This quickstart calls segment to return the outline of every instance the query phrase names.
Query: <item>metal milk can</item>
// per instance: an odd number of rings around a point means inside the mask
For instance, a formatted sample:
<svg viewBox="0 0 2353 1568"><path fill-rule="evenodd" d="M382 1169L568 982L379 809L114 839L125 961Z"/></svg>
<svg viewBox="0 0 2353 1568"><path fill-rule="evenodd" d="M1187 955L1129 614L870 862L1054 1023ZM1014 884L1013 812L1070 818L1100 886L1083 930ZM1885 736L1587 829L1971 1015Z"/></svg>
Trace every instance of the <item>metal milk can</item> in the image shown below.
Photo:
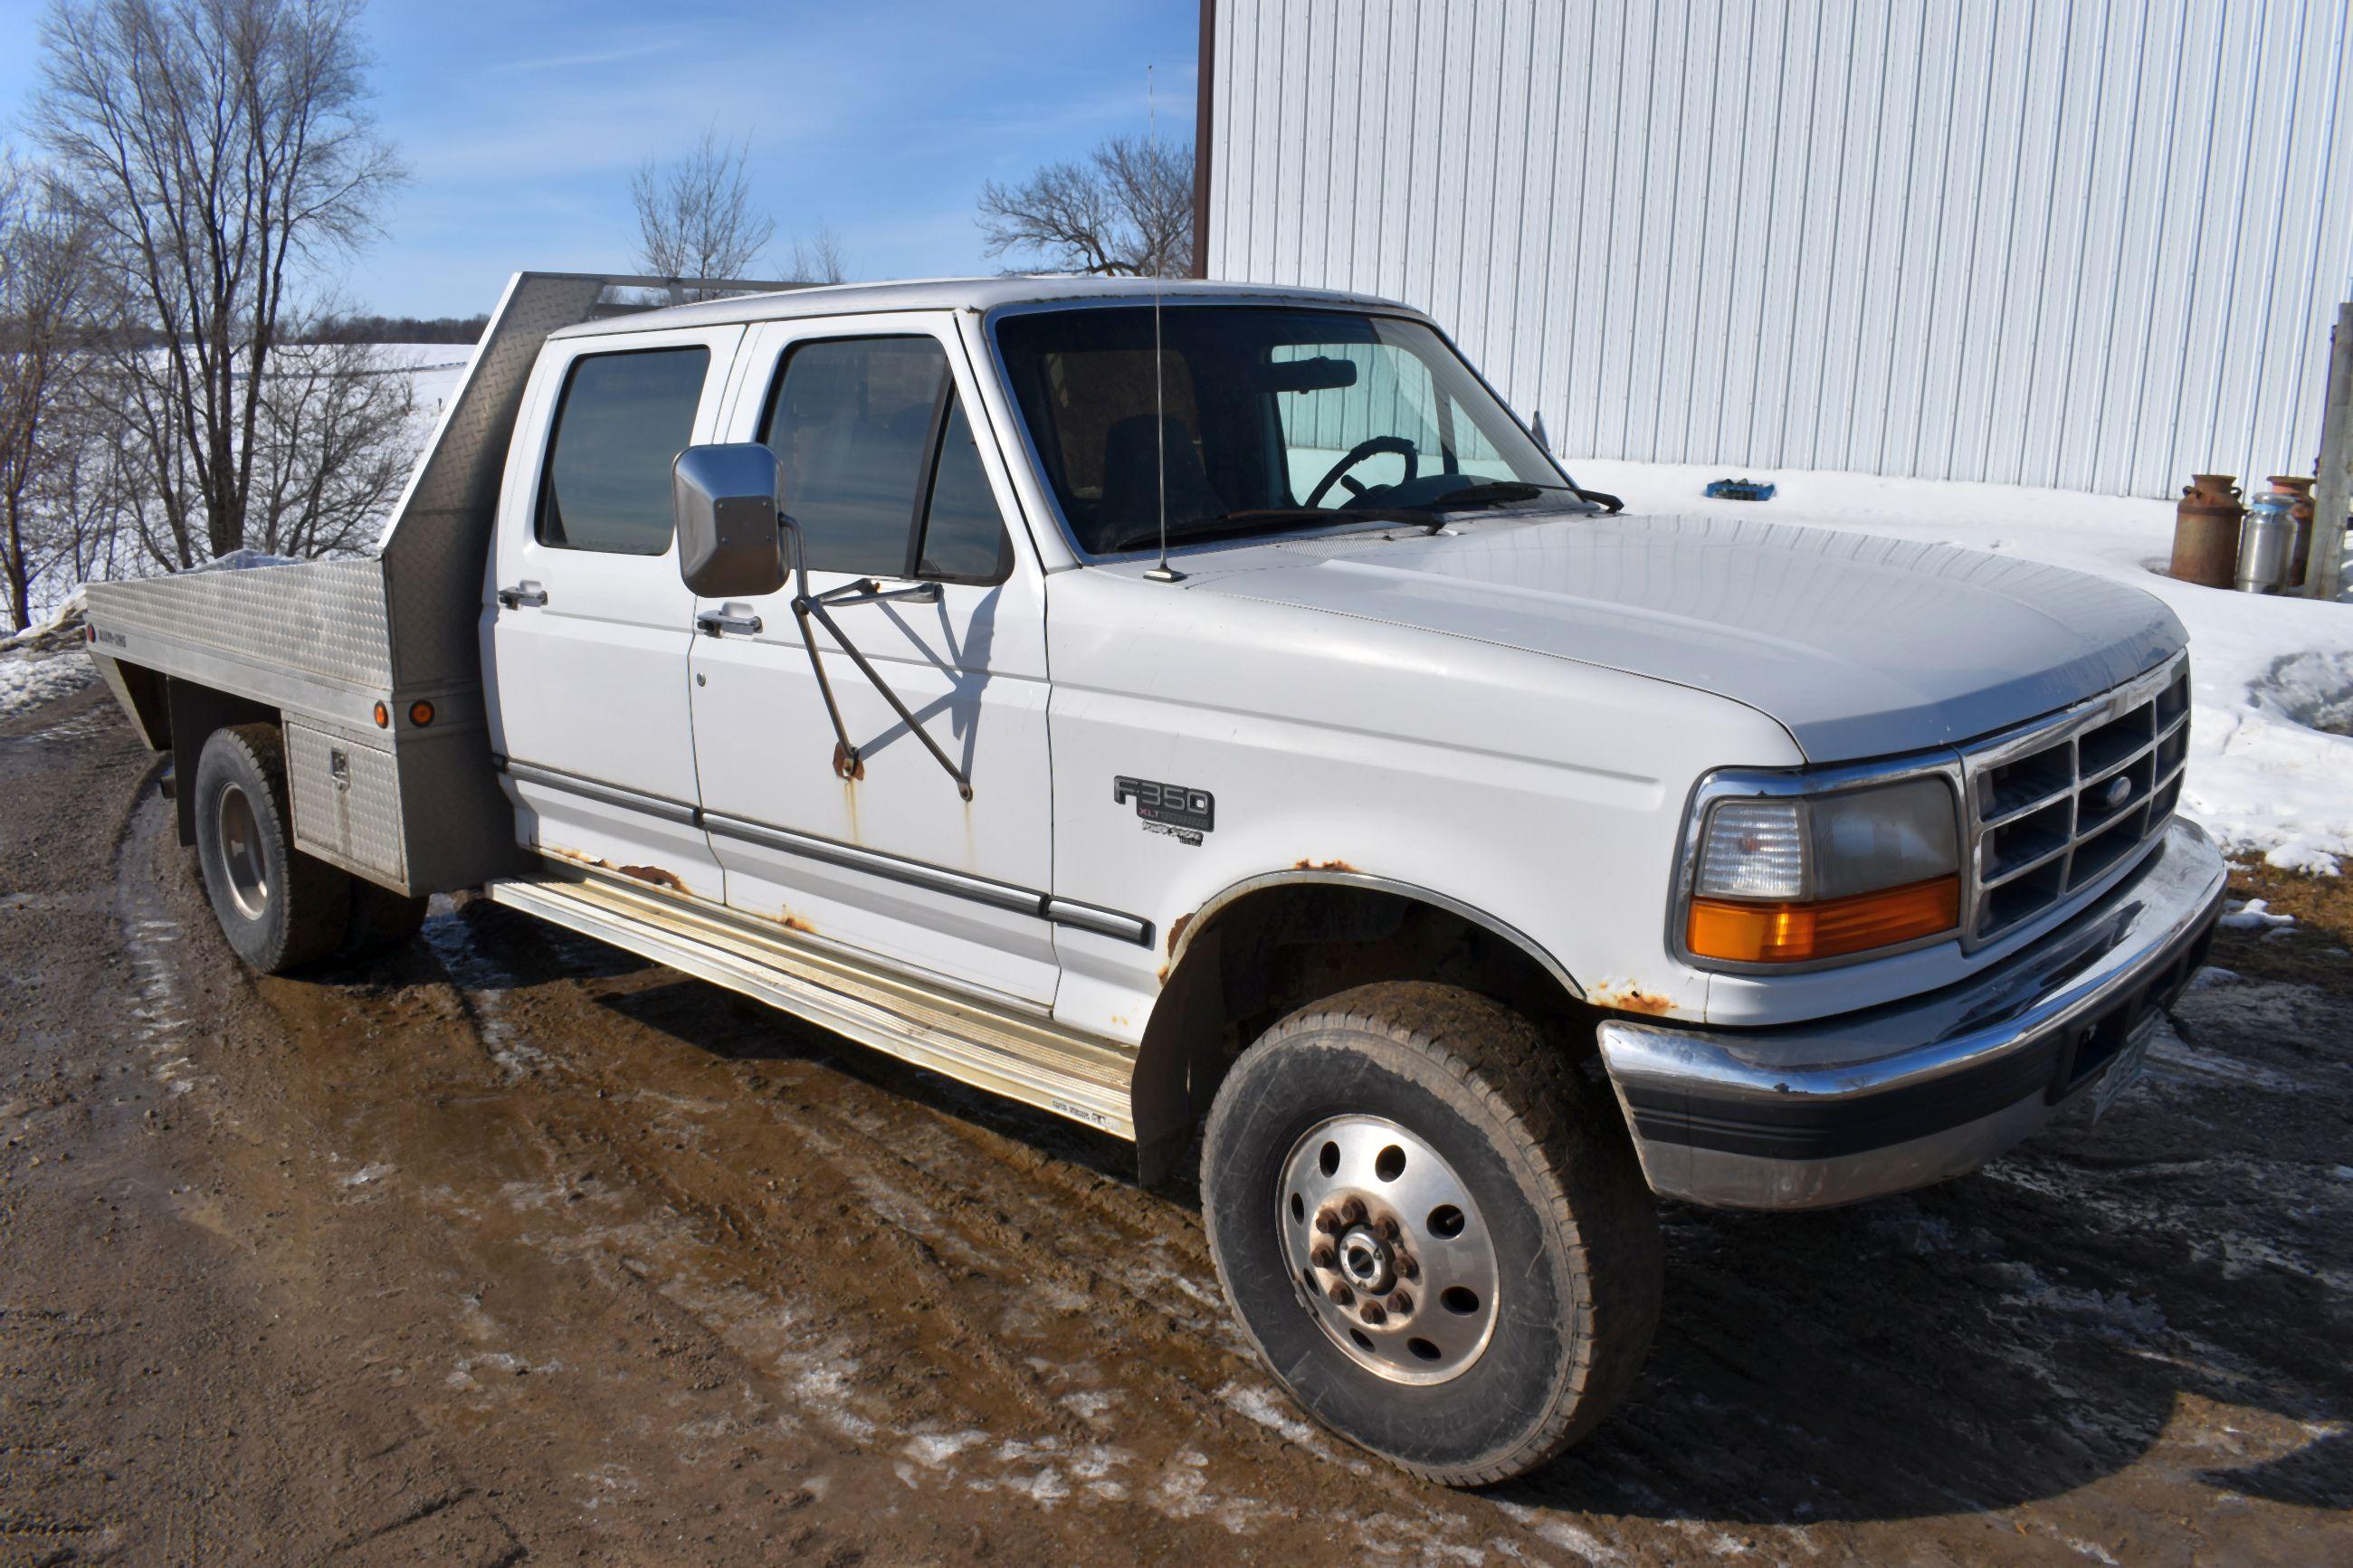
<svg viewBox="0 0 2353 1568"><path fill-rule="evenodd" d="M2269 490L2258 494L2242 527L2236 566L2236 586L2242 592L2277 594L2286 584L2295 530L2293 515L2296 498L2287 491Z"/></svg>

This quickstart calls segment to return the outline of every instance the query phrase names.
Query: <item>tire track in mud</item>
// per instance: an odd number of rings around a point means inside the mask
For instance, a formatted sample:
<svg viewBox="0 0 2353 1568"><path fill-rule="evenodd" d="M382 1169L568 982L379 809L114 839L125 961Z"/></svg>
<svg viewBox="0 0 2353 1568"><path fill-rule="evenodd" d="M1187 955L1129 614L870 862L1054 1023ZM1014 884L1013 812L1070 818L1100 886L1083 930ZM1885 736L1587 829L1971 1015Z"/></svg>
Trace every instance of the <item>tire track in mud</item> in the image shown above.
<svg viewBox="0 0 2353 1568"><path fill-rule="evenodd" d="M1188 1264L1209 1278L1205 1247L1193 1215L925 1101L911 1101L842 1068L840 1042L794 1039L795 1055L746 1060L696 1054L690 1073L727 1072L725 1094L677 1093L675 1061L657 1068L659 1089L643 1082L645 1040L615 1034L632 978L605 985L553 981L495 1005L509 1028L545 1041L536 1070L618 1107L640 1102L654 1111L636 1132L604 1116L593 1128L541 1126L567 1165L617 1162L619 1176L752 1284L791 1299L824 1300L812 1331L833 1334L861 1373L880 1366L888 1400L858 1399L861 1384L818 1374L803 1391L862 1405L849 1435L974 1485L966 1457L1010 1460L1016 1471L1092 1462L1099 1496L1128 1495L1127 1475L1157 1469L1167 1506L1247 1530L1255 1500L1235 1481L1228 1498L1212 1483L1235 1456L1262 1480L1265 1459L1299 1450L1294 1485L1331 1516L1335 1481L1356 1486L1377 1472L1298 1418L1242 1351L1212 1289L1180 1272ZM1388 1544L1398 1545L1396 1510L1419 1516L1405 1535L1428 1546L1462 1528L1455 1497L1438 1509L1397 1494L1419 1486L1383 1473L1366 1507L1391 1513ZM1043 1294L1058 1331L1023 1355L1007 1338L1008 1299ZM691 1011L726 1044L734 1000L712 991ZM1113 1413L1158 1407L1184 1413L1143 1442ZM1541 1538L1498 1511L1489 1526L1519 1549L1536 1550ZM812 1265L844 1244L847 1225L860 1263L855 1273ZM786 1194L750 1190L730 1159L756 1146L761 1184ZM1114 1272L1090 1259L1148 1251L1155 1267ZM507 979L535 968L492 952L477 961ZM703 1289L696 1310L739 1315L740 1305ZM765 1031L799 1035L798 1026L759 1014ZM483 945L532 939L477 930ZM705 1323L724 1340L734 1323Z"/></svg>

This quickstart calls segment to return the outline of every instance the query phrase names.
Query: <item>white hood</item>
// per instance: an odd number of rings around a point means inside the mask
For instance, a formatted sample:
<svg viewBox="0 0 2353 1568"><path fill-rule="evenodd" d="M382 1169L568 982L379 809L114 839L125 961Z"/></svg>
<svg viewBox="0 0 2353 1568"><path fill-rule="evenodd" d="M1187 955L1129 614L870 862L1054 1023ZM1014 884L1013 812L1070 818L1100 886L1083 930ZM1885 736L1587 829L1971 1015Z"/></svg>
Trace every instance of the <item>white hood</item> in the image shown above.
<svg viewBox="0 0 2353 1568"><path fill-rule="evenodd" d="M1827 763L1926 749L1975 738L2098 693L2155 666L2186 643L2180 622L2153 596L2091 576L1994 554L1839 531L1698 516L1585 517L1469 522L1458 535L1394 539L1370 534L1250 546L1188 557L1191 588L1311 608L1544 653L1728 696L1784 724L1811 762Z"/></svg>

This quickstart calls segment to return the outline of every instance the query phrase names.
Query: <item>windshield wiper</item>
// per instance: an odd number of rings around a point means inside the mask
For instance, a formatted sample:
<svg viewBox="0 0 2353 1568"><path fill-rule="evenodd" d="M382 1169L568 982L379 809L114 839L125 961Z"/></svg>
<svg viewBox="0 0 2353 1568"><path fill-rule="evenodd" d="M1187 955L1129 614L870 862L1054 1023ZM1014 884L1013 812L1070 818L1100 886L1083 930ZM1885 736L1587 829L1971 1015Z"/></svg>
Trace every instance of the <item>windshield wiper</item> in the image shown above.
<svg viewBox="0 0 2353 1568"><path fill-rule="evenodd" d="M1546 490L1581 496L1568 487L1545 485L1521 480L1495 480L1472 485L1436 497L1427 504L1431 516L1425 521L1429 532L1435 535L1443 530L1449 513L1526 502L1541 499Z"/></svg>
<svg viewBox="0 0 2353 1568"><path fill-rule="evenodd" d="M1489 506L1509 504L1539 499L1545 489L1559 487L1546 487L1525 481L1500 480L1472 485L1435 497L1429 506L1435 510L1466 510Z"/></svg>
<svg viewBox="0 0 2353 1568"><path fill-rule="evenodd" d="M1490 480L1472 484L1409 508L1274 508L1242 510L1169 527L1168 540L1205 540L1297 524L1363 524L1413 527L1435 534L1445 527L1447 513L1534 501L1551 492L1585 501L1607 500L1570 487L1518 480ZM1155 544L1162 535L1157 530L1127 535L1101 549L1101 553L1114 553Z"/></svg>
<svg viewBox="0 0 2353 1568"><path fill-rule="evenodd" d="M1422 526L1430 520L1420 510L1334 509L1298 507L1239 510L1167 529L1168 540L1198 540L1229 536L1287 524L1312 523L1366 523L1388 526ZM1157 529L1124 537L1103 548L1101 553L1115 553L1156 543L1161 536Z"/></svg>

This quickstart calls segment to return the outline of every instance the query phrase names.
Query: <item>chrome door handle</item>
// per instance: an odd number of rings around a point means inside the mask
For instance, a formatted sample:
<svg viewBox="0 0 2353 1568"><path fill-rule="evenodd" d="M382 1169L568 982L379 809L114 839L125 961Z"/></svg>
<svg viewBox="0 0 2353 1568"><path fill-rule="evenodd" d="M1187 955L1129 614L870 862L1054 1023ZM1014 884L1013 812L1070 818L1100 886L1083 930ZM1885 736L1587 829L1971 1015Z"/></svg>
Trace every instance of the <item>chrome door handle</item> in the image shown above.
<svg viewBox="0 0 2353 1568"><path fill-rule="evenodd" d="M544 606L548 601L548 593L535 582L526 581L511 587L503 587L497 590L496 597L500 605L508 608Z"/></svg>
<svg viewBox="0 0 2353 1568"><path fill-rule="evenodd" d="M733 615L714 611L699 613L695 621L699 629L708 636L717 637L729 632L754 637L763 630L763 619L757 615Z"/></svg>

